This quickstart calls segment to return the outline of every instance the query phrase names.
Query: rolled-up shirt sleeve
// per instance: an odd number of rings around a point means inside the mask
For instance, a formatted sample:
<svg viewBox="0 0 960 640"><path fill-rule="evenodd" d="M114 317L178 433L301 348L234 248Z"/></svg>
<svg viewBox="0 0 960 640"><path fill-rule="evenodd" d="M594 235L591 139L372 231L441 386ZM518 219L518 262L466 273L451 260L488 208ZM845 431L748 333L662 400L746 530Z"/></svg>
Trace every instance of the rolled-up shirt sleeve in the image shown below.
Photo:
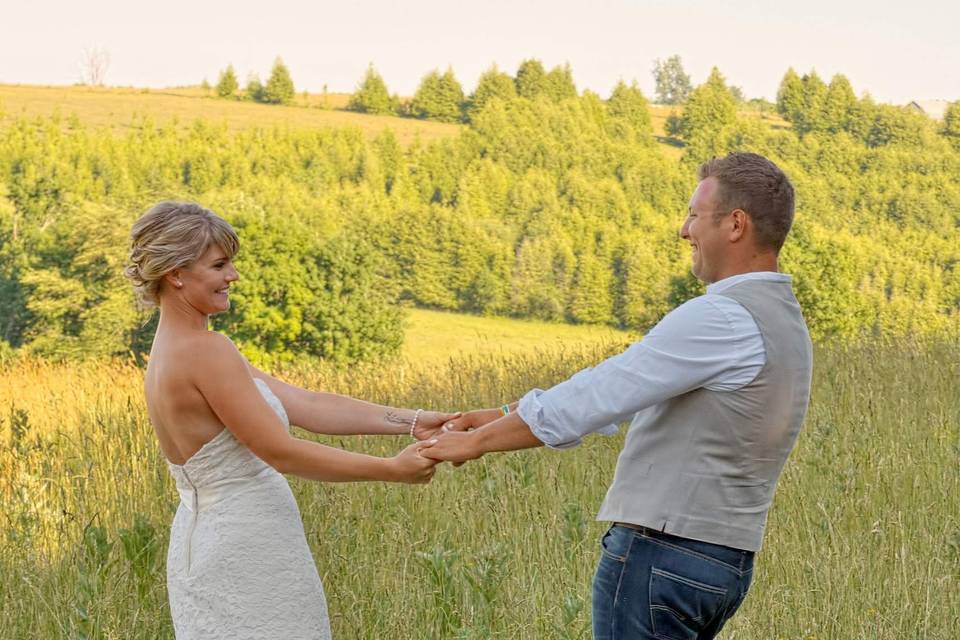
<svg viewBox="0 0 960 640"><path fill-rule="evenodd" d="M582 370L567 380L546 390L534 389L520 399L517 411L534 435L549 447L561 449L576 446L590 433L616 434L618 424L629 419L639 411L696 388L714 386L719 390L733 390L752 380L759 371L764 361L762 339L753 319L743 307L728 298L701 296L682 305L670 313L639 342L594 367ZM757 344L761 352L757 358Z"/></svg>
<svg viewBox="0 0 960 640"><path fill-rule="evenodd" d="M562 449L571 448L578 445L583 441L579 436L569 439L563 431L554 429L549 426L552 422L544 419L544 407L540 400L540 396L545 392L541 389L533 389L520 399L517 410L518 414L530 428L533 434L551 448ZM613 435L617 433L619 427L615 422L598 428L592 429L590 433L599 433L605 435Z"/></svg>

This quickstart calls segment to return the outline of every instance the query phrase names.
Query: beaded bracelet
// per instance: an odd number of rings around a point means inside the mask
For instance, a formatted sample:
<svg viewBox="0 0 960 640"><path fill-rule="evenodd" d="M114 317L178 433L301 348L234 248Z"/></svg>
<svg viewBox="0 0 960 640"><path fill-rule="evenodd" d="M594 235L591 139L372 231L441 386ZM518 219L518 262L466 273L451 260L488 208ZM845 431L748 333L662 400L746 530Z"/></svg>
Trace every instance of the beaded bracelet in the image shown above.
<svg viewBox="0 0 960 640"><path fill-rule="evenodd" d="M414 416L409 433L412 438L416 439L414 432L418 419L423 410L422 408L416 410Z"/></svg>

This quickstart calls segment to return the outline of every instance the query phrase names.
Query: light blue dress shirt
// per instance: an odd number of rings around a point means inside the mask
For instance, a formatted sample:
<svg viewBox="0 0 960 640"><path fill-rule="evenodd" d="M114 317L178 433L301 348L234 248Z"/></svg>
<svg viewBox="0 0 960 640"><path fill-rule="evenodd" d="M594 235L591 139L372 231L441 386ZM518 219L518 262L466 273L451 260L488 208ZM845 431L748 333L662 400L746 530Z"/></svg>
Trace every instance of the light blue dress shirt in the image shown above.
<svg viewBox="0 0 960 640"><path fill-rule="evenodd" d="M709 285L706 294L690 300L669 313L639 342L633 344L627 350L577 374L547 390L534 389L520 399L517 411L534 435L549 447L561 449L579 445L583 436L596 432L608 435L616 433L619 423L632 419L636 414L673 397L698 388L705 388L714 391L734 391L754 381L765 363L765 351L759 328L751 315L740 303L723 295L725 288L748 279L761 279L790 283L790 275L772 272L753 272L733 276Z"/></svg>

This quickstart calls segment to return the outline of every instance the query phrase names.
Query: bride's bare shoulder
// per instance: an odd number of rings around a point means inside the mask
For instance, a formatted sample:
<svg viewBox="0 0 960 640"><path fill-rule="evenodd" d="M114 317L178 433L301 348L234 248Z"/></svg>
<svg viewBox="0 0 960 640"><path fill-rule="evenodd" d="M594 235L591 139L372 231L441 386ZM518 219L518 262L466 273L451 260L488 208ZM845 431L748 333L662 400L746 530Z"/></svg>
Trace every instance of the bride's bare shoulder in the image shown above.
<svg viewBox="0 0 960 640"><path fill-rule="evenodd" d="M196 331L173 336L167 336L164 340L156 341L150 355L150 363L161 361L176 365L176 368L182 370L186 366L188 370L197 371L207 369L211 365L222 364L224 360L246 362L230 338L221 333L213 331Z"/></svg>
<svg viewBox="0 0 960 640"><path fill-rule="evenodd" d="M233 368L246 370L246 361L230 338L222 333L211 331L205 331L191 337L189 344L183 345L185 361L190 363L195 371L207 373L218 372L222 373Z"/></svg>
<svg viewBox="0 0 960 640"><path fill-rule="evenodd" d="M213 330L207 331L198 331L191 334L191 339L196 347L211 350L226 349L237 350L232 340L224 334Z"/></svg>

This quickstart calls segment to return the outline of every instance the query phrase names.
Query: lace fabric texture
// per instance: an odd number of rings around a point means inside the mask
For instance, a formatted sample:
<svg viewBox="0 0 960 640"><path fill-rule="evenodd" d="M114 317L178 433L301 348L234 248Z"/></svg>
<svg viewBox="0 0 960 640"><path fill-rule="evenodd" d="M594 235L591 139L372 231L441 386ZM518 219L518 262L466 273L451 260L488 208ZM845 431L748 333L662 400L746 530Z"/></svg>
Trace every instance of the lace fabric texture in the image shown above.
<svg viewBox="0 0 960 640"><path fill-rule="evenodd" d="M305 537L299 509L284 477L257 457L225 429L182 465L168 463L181 498L172 526L167 561L167 587L177 640L254 639L314 640L331 638L324 592ZM286 426L290 424L283 406L263 381L256 379L258 389Z"/></svg>

